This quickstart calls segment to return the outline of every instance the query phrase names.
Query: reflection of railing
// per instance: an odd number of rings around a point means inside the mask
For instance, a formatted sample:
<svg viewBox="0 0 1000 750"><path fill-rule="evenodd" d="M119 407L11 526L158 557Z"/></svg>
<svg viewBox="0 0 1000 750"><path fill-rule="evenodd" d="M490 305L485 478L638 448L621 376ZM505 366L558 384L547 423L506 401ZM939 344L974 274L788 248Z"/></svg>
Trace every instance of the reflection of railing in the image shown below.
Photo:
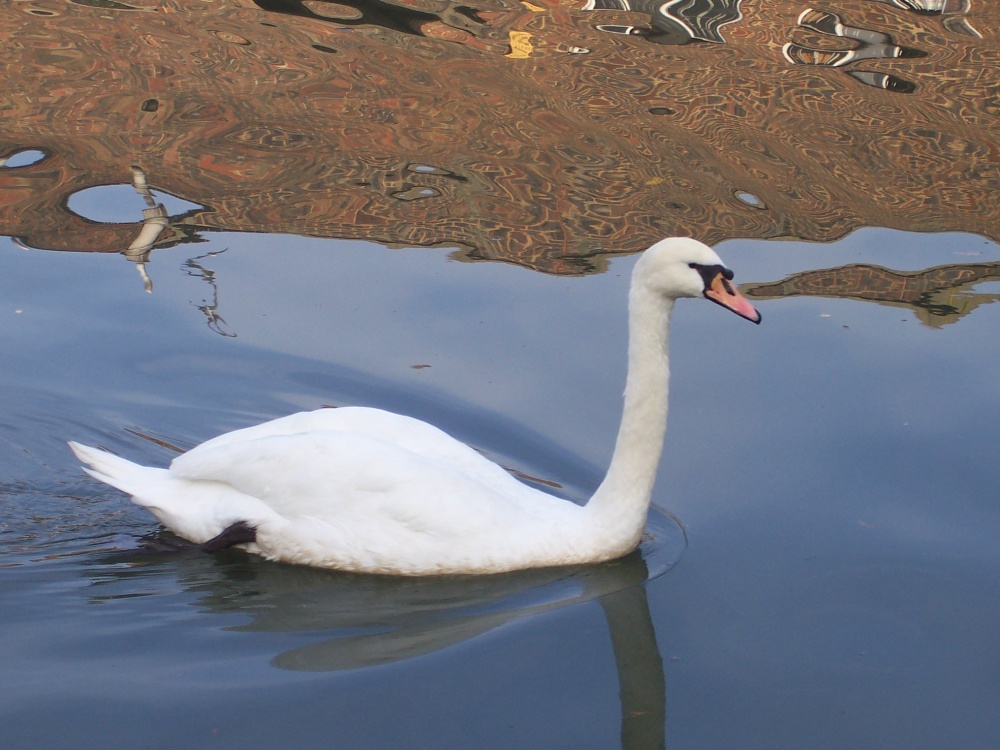
<svg viewBox="0 0 1000 750"><path fill-rule="evenodd" d="M782 49L784 57L792 64L843 67L858 61L902 58L907 59L927 57L927 51L897 44L889 33L848 24L841 15L823 10L810 8L803 11L797 19L797 28L829 38L846 40L850 48L836 48L793 41L785 44ZM963 15L968 12L971 0L876 0L912 12L945 16L943 26L953 33L978 38L982 36ZM883 71L852 68L846 72L856 80L870 86L900 93L913 93L917 87L913 82Z"/></svg>
<svg viewBox="0 0 1000 750"><path fill-rule="evenodd" d="M786 43L782 51L787 60L794 64L840 67L863 60L926 57L925 51L897 44L889 34L875 30L847 25L839 15L830 12L813 9L808 9L800 13L797 27L830 37L846 39L858 45L851 49L820 49L793 42ZM847 73L864 84L892 91L911 93L916 89L914 84L891 74L854 69Z"/></svg>
<svg viewBox="0 0 1000 750"><path fill-rule="evenodd" d="M957 321L981 305L1000 300L1000 294L975 293L970 289L981 283L1000 280L1000 261L991 263L946 265L913 272L903 272L867 264L856 264L795 274L776 282L743 284L741 289L747 297L754 299L776 299L795 296L810 296L859 300L912 309L919 320L929 326L940 327Z"/></svg>
<svg viewBox="0 0 1000 750"><path fill-rule="evenodd" d="M219 292L215 271L204 266L199 261L219 255L227 250L223 250L188 259L184 262L183 269L186 275L204 280L209 286L211 290L211 300L202 300L201 304L192 303L205 316L207 325L212 331L226 337L234 338L238 335L229 329L228 324L219 312Z"/></svg>
<svg viewBox="0 0 1000 750"><path fill-rule="evenodd" d="M971 0L874 0L876 1L902 9L927 14L938 15L942 16L942 25L947 31L957 34L982 38L981 34L969 21L965 16L971 9Z"/></svg>
<svg viewBox="0 0 1000 750"><path fill-rule="evenodd" d="M717 43L726 43L721 31L722 27L742 20L741 0L587 0L582 10L591 11L609 10L641 12L649 15L651 28L614 24L600 24L595 28L612 33L641 36L653 42L672 45L685 44L693 40Z"/></svg>

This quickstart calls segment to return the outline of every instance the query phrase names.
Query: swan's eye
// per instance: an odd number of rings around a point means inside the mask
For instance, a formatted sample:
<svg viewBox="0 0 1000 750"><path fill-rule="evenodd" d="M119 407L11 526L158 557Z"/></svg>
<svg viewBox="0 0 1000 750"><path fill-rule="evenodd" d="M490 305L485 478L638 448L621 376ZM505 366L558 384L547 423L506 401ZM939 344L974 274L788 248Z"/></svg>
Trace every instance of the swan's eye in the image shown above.
<svg viewBox="0 0 1000 750"><path fill-rule="evenodd" d="M732 280L734 276L733 271L719 264L710 265L704 265L692 262L688 266L697 271L701 276L706 290L710 287L716 277L721 274L726 281Z"/></svg>

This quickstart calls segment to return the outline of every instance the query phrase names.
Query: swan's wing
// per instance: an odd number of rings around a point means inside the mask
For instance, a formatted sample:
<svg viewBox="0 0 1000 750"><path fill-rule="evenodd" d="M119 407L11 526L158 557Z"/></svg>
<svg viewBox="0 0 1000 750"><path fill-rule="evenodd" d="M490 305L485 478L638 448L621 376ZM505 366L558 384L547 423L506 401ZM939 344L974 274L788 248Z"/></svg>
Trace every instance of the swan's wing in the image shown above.
<svg viewBox="0 0 1000 750"><path fill-rule="evenodd" d="M553 565L564 560L565 544L580 517L580 507L526 486L472 450L428 426L417 423L402 442L413 441L418 434L439 441L433 456L358 432L318 431L290 434L270 434L209 442L175 459L169 473L197 489L225 489L224 495L245 498L247 506L263 505L267 512L254 514L257 544L262 554L275 559L358 571L392 573L494 572L524 565L524 560Z"/></svg>
<svg viewBox="0 0 1000 750"><path fill-rule="evenodd" d="M287 519L310 518L335 523L350 518L365 519L370 526L389 521L425 532L468 533L496 524L514 521L525 513L544 512L545 496L521 484L500 469L499 475L475 465L471 472L365 435L339 432L313 432L301 434L277 435L214 444L206 443L175 459L170 471L179 478L224 483L245 494L258 499ZM537 507L531 501L536 493L543 498Z"/></svg>
<svg viewBox="0 0 1000 750"><path fill-rule="evenodd" d="M395 446L428 459L480 477L484 481L503 481L499 477L506 472L473 449L436 427L420 420L379 409L364 407L341 407L296 413L260 424L226 433L203 443L177 460L186 463L192 462L190 456L211 449L269 437L339 432L372 438L390 446Z"/></svg>

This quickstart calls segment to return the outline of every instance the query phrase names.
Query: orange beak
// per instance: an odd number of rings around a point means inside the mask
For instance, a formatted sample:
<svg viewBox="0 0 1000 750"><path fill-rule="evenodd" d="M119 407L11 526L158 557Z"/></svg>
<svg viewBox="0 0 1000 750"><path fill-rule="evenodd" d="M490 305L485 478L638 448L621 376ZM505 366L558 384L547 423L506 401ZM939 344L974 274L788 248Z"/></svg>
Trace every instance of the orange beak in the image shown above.
<svg viewBox="0 0 1000 750"><path fill-rule="evenodd" d="M761 314L751 305L747 299L740 294L730 281L721 271L714 276L704 292L705 297L710 300L727 308L738 315L756 324L760 324Z"/></svg>

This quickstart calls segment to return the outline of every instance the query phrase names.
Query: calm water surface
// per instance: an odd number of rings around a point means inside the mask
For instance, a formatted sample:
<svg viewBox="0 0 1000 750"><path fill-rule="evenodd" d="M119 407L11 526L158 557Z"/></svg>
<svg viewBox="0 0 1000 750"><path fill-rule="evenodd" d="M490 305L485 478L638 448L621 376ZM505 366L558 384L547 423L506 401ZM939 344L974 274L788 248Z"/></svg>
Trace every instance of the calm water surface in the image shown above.
<svg viewBox="0 0 1000 750"><path fill-rule="evenodd" d="M446 253L291 238L276 252L267 237L224 235L199 248L217 288L189 274L191 252L164 251L149 268L155 291L147 295L133 267L119 257L33 253L8 244L2 251L4 309L2 563L3 736L9 746L256 746L288 735L303 743L337 736L350 746L618 746L622 730L620 689L665 700L667 744L677 747L989 746L995 737L998 600L997 501L991 452L1000 422L997 348L989 346L1000 306L986 305L940 329L922 324L910 310L861 302L803 297L760 302L766 324L757 329L698 301L679 306L672 344L672 410L656 502L683 519L689 546L667 521L651 564L664 576L599 601L598 596L646 579L642 559L580 572L417 584L277 566L241 555L158 557L137 548L157 525L118 494L81 476L62 440L95 441L152 464L218 432L303 407L362 402L431 417L514 468L580 497L596 485L614 437L623 371L624 295L632 259L617 260L605 275L566 279L504 266L449 262ZM897 269L1000 260L998 245L969 235L909 235L869 229L833 245L733 242L720 249L745 281L772 280L807 269L863 261ZM212 330L199 306L216 290L229 337ZM649 725L623 735L639 748L659 742ZM987 300L996 298L995 282L981 285Z"/></svg>
<svg viewBox="0 0 1000 750"><path fill-rule="evenodd" d="M605 3L236 1L219 6L185 0L28 0L0 9L0 60L9 71L0 138L0 742L4 748L212 748L332 745L353 748L935 748L992 749L1000 745L1000 514L995 449L1000 437L1000 244L996 8L981 2L867 0L816 10L791 1L709 0L653 8ZM478 578L401 580L276 565L240 553L162 555L149 547L161 531L147 514L81 473L64 442L74 438L155 465L213 435L301 409L361 403L432 420L535 484L578 502L598 486L617 432L625 359L625 294L635 252L667 234L690 234L716 245L764 316L760 328L694 300L679 303L673 330L670 424L647 536L639 552L613 564Z"/></svg>

